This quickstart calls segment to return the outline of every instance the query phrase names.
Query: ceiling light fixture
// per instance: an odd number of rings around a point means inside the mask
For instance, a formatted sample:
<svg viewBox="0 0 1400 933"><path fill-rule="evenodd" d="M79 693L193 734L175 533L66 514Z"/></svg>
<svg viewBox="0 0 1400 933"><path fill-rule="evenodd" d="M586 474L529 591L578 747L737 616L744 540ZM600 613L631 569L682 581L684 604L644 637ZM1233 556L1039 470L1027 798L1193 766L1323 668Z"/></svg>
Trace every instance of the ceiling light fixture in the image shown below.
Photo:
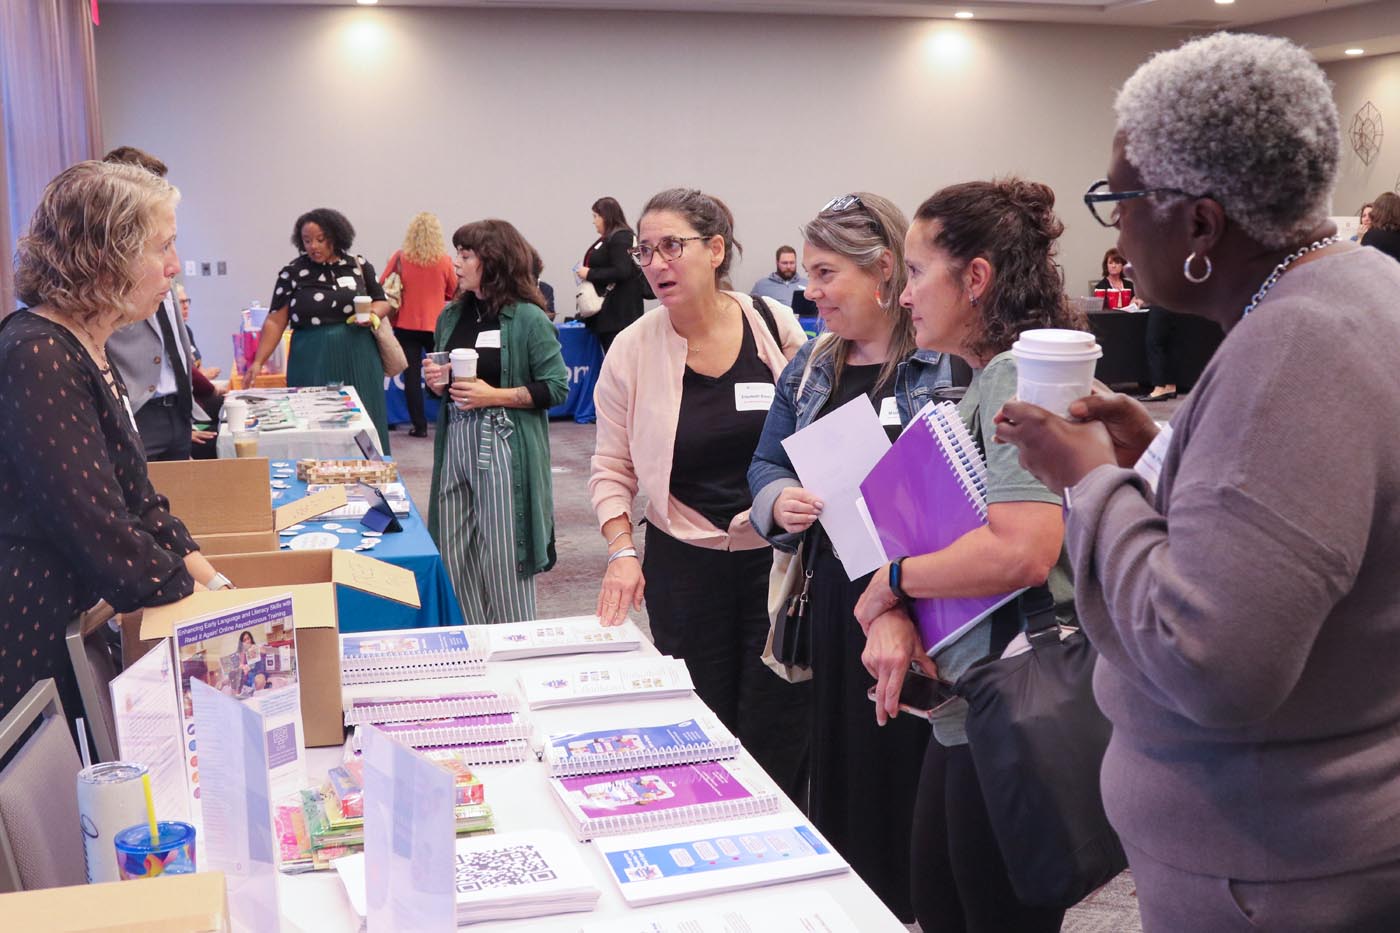
<svg viewBox="0 0 1400 933"><path fill-rule="evenodd" d="M1236 0L1215 0L1216 5L1232 5Z"/></svg>
<svg viewBox="0 0 1400 933"><path fill-rule="evenodd" d="M954 14L955 18L962 20L969 20L974 18L974 14L969 11L959 11Z"/></svg>
<svg viewBox="0 0 1400 933"><path fill-rule="evenodd" d="M356 0L358 5L377 5L380 0Z"/></svg>
<svg viewBox="0 0 1400 933"><path fill-rule="evenodd" d="M1358 56L1364 54L1365 50L1361 48L1347 48L1344 53L1349 56Z"/></svg>

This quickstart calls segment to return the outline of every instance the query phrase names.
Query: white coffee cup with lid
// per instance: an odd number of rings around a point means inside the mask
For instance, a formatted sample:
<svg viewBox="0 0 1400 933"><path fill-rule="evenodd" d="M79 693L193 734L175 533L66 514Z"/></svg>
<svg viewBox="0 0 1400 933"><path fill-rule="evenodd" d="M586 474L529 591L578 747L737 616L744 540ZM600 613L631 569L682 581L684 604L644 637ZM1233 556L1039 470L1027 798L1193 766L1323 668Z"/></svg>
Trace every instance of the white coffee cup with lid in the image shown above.
<svg viewBox="0 0 1400 933"><path fill-rule="evenodd" d="M248 419L249 407L247 402L238 398L227 398L223 405L223 413L231 431L240 431L245 427Z"/></svg>
<svg viewBox="0 0 1400 933"><path fill-rule="evenodd" d="M357 295L353 297L354 314L355 323L364 324L370 323L372 314L371 310L372 298L368 296Z"/></svg>
<svg viewBox="0 0 1400 933"><path fill-rule="evenodd" d="M1069 406L1073 401L1091 394L1096 363L1104 354L1091 332L1049 328L1024 331L1012 347L1012 353L1017 365L1017 398L1035 404L1063 417L1067 416Z"/></svg>
<svg viewBox="0 0 1400 933"><path fill-rule="evenodd" d="M473 348L456 348L451 351L450 356L451 371L453 380L471 380L476 378L479 353Z"/></svg>

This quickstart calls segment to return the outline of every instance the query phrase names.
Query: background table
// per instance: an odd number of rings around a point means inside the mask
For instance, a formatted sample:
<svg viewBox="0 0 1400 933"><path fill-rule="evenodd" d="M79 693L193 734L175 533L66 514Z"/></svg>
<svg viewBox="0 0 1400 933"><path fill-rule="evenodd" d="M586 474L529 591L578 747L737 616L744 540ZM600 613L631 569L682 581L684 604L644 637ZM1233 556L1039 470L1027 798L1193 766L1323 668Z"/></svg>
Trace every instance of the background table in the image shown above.
<svg viewBox="0 0 1400 933"><path fill-rule="evenodd" d="M1096 367L1096 377L1105 384L1151 386L1152 380L1146 354L1147 312L1097 311L1088 313L1090 327L1104 352ZM1224 337L1219 325L1204 318L1189 314L1171 313L1171 331L1169 346L1176 384L1181 392L1187 392L1195 383Z"/></svg>
<svg viewBox="0 0 1400 933"><path fill-rule="evenodd" d="M337 587L337 609L341 631L350 632L463 624L464 620L439 552L429 534L421 514L410 498L410 514L398 517L404 531L382 535L379 546L361 553L414 572L421 606L417 609L344 587ZM352 535L332 531L339 541L338 549L352 549L361 542L359 518L308 520L303 532L323 531L326 521L355 531ZM307 485L294 476L280 479L288 485L287 490L273 488L274 507L294 501L307 495ZM295 467L294 460L274 461L270 468L274 473L280 468ZM285 545L291 538L282 536L281 540Z"/></svg>
<svg viewBox="0 0 1400 933"><path fill-rule="evenodd" d="M579 424L593 423L597 418L593 400L593 392L603 360L603 352L600 342L584 324L579 322L567 322L555 326L561 345L564 361L569 373L569 391L566 400L560 405L549 410L549 418L571 418Z"/></svg>
<svg viewBox="0 0 1400 933"><path fill-rule="evenodd" d="M775 892L794 893L822 890L831 895L861 930L870 933L904 933L905 929L854 872L637 908L626 906L592 844L578 843L582 860L603 893L593 911L490 923L466 928L537 933L575 933L584 923L613 922L680 905L713 910L765 904ZM549 786L547 768L530 754L523 763L474 767L482 780L498 833L532 829L556 829L573 838ZM539 734L604 728L612 724L674 722L700 715L706 707L693 693L683 698L602 702L530 712ZM337 873L331 871L281 876L281 905L285 931L296 929L333 932L358 930L359 920L351 908ZM360 697L459 692L482 689L513 689L518 671L529 667L570 662L583 655L490 662L485 676L345 687L344 702ZM321 774L341 761L341 748L307 749L309 775ZM657 650L646 640L638 651L605 655L609 658L655 656ZM747 770L763 774L746 750L740 757ZM784 797L780 813L796 817L799 810Z"/></svg>
<svg viewBox="0 0 1400 933"><path fill-rule="evenodd" d="M274 459L316 458L321 459L360 459L362 454L355 442L355 436L361 429L366 432L377 450L382 450L377 429L364 411L357 392L351 385L342 388L350 397L351 407L358 415L344 427L292 429L258 433L258 455ZM220 458L232 458L235 454L232 434L226 421L220 424L216 450ZM234 398L244 395L260 396L267 398L296 393L297 389L256 388L249 390L231 391L226 398Z"/></svg>

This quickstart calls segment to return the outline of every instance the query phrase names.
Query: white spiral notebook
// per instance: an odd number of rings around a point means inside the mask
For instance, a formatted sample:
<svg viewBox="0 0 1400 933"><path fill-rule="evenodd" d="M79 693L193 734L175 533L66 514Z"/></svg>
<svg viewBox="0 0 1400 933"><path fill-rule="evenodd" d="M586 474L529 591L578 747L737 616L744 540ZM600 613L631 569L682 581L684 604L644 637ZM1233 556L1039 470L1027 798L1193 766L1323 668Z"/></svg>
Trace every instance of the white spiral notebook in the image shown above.
<svg viewBox="0 0 1400 933"><path fill-rule="evenodd" d="M522 694L531 709L626 698L656 698L688 695L694 688L684 662L668 656L629 658L598 658L533 667L517 675Z"/></svg>
<svg viewBox="0 0 1400 933"><path fill-rule="evenodd" d="M777 811L782 799L759 769L748 769L737 761L716 761L651 767L604 774L582 775L551 779L548 783L580 840L702 822L740 818Z"/></svg>
<svg viewBox="0 0 1400 933"><path fill-rule="evenodd" d="M642 634L635 624L628 620L619 626L603 626L596 615L496 624L485 627L489 647L487 660L496 661L541 656L634 650L642 644Z"/></svg>
<svg viewBox="0 0 1400 933"><path fill-rule="evenodd" d="M532 727L528 719L516 712L474 716L460 716L429 720L377 724L377 728L396 740L413 747L454 746L512 740L526 740L531 735ZM361 748L362 731L366 726L355 726L354 746L357 750Z"/></svg>
<svg viewBox="0 0 1400 933"><path fill-rule="evenodd" d="M346 727L363 724L400 722L519 712L522 706L521 698L515 693L483 690L452 694L353 698L343 713Z"/></svg>
<svg viewBox="0 0 1400 933"><path fill-rule="evenodd" d="M559 777L733 758L741 748L739 741L713 714L707 712L702 716L676 722L640 725L634 723L584 732L553 733L548 736L544 748L544 758L552 776Z"/></svg>
<svg viewBox="0 0 1400 933"><path fill-rule="evenodd" d="M347 684L379 683L485 673L486 639L478 632L467 633L468 625L427 629L390 630L342 635L342 683Z"/></svg>

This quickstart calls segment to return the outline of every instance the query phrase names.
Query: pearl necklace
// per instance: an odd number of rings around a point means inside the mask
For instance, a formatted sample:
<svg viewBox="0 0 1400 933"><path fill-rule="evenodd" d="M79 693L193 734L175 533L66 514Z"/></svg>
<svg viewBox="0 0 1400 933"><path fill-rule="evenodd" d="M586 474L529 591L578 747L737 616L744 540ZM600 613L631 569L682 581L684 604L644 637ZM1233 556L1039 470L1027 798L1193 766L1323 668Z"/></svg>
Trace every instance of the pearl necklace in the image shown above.
<svg viewBox="0 0 1400 933"><path fill-rule="evenodd" d="M1314 242L1285 257L1273 270L1260 287L1242 313L1242 318L1248 316L1259 304L1286 271L1296 262L1305 255L1340 241L1340 235L1334 235Z"/></svg>

